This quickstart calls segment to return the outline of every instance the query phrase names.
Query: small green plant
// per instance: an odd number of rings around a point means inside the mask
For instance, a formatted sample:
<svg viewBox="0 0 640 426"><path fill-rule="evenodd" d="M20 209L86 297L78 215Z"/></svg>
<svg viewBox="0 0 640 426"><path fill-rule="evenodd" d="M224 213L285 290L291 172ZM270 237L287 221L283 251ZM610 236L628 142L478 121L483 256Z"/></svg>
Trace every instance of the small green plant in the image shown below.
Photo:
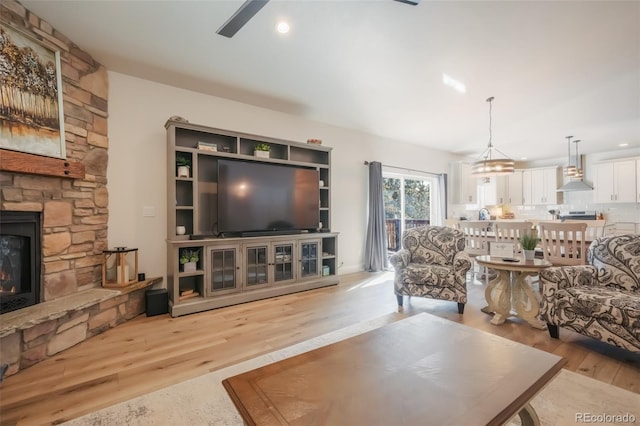
<svg viewBox="0 0 640 426"><path fill-rule="evenodd" d="M265 143L258 143L254 148L254 150L259 151L270 151L271 147L271 146Z"/></svg>
<svg viewBox="0 0 640 426"><path fill-rule="evenodd" d="M520 239L520 243L524 251L525 250L533 250L537 247L538 241L537 236L531 233L527 233L522 235Z"/></svg>
<svg viewBox="0 0 640 426"><path fill-rule="evenodd" d="M180 156L176 157L176 165L179 166L183 166L190 167L191 165L191 160L187 157L183 156Z"/></svg>
<svg viewBox="0 0 640 426"><path fill-rule="evenodd" d="M180 252L180 257L179 262L184 265L185 263L194 262L198 263L200 256L199 249L194 250L192 249L181 249Z"/></svg>

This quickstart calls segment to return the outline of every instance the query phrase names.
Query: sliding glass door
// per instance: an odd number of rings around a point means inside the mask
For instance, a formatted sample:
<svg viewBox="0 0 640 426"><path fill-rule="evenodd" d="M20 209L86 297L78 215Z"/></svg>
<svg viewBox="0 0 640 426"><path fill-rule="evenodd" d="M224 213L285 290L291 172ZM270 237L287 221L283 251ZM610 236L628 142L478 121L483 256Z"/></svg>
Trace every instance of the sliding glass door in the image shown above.
<svg viewBox="0 0 640 426"><path fill-rule="evenodd" d="M438 198L436 195L438 186L436 178L411 175L402 175L390 173L383 173L384 188L385 218L387 233L388 251L398 251L401 247L401 237L403 232L408 229L431 224L433 220L432 213L436 211L435 203Z"/></svg>

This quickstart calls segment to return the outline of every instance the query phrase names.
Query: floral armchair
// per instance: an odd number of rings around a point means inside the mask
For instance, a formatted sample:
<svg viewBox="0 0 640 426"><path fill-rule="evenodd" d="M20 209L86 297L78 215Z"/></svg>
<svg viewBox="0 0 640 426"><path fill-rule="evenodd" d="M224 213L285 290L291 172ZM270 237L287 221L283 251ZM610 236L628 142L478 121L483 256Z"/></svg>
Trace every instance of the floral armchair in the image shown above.
<svg viewBox="0 0 640 426"><path fill-rule="evenodd" d="M466 275L471 267L471 262L465 250L465 237L462 231L450 227L438 226L427 226L408 230L404 232L402 240L402 249L390 257L390 261L395 269L394 289L399 306L403 306L403 296L406 295L458 302L458 312L462 315L467 299Z"/></svg>
<svg viewBox="0 0 640 426"><path fill-rule="evenodd" d="M559 338L559 326L568 328L584 335L589 336L636 353L640 353L640 234L603 237L593 240L587 251L587 265L554 267L545 269L540 272L540 281L542 296L540 313L541 319L547 322L551 337Z"/></svg>

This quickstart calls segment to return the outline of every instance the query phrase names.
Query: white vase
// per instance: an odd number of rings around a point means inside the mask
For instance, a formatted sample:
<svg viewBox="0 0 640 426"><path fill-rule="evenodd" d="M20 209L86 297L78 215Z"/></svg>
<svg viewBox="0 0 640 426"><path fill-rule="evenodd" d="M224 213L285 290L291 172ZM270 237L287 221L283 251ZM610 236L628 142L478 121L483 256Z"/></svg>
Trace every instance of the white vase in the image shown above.
<svg viewBox="0 0 640 426"><path fill-rule="evenodd" d="M183 272L195 272L196 270L196 262L188 262L183 264Z"/></svg>
<svg viewBox="0 0 640 426"><path fill-rule="evenodd" d="M186 166L178 166L177 173L179 178L180 177L184 177L188 178L190 175L190 167Z"/></svg>
<svg viewBox="0 0 640 426"><path fill-rule="evenodd" d="M534 260L535 258L535 250L523 250L525 260Z"/></svg>
<svg viewBox="0 0 640 426"><path fill-rule="evenodd" d="M254 156L264 158L268 158L270 157L269 153L271 152L267 151L254 150Z"/></svg>

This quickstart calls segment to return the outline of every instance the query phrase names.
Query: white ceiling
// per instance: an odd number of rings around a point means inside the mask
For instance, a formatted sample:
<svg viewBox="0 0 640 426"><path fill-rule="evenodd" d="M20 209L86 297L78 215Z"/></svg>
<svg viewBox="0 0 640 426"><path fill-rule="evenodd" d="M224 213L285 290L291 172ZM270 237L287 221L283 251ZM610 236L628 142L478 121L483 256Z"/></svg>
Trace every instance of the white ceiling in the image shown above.
<svg viewBox="0 0 640 426"><path fill-rule="evenodd" d="M620 142L640 148L640 1L422 1L417 7L391 0L272 0L230 40L215 32L234 12L244 0L184 1L21 0L22 4L62 32L110 70L305 117L313 120L476 157L486 147L489 136L489 106L485 99L493 95L493 145L516 160L526 156L530 160L567 155L566 135L581 139L580 153L616 151ZM442 84L443 72L466 84L464 95ZM292 31L284 36L273 31L277 19L288 18Z"/></svg>

